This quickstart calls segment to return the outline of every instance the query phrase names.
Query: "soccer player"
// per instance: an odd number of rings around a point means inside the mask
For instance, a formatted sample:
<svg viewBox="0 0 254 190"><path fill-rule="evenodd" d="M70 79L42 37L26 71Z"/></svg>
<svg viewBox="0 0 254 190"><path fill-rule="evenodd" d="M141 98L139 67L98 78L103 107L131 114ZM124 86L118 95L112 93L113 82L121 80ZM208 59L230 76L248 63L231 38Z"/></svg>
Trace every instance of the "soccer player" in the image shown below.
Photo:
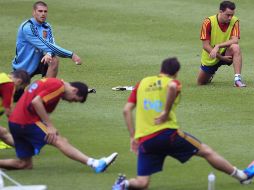
<svg viewBox="0 0 254 190"><path fill-rule="evenodd" d="M164 161L167 156L170 156L178 160L182 163L186 162L194 155L201 157L207 160L210 165L219 170L234 177L243 183L250 183L251 179L254 175L254 164L242 171L233 166L226 160L208 146L189 134L180 130L177 122L175 110L180 100L181 90L181 85L180 81L176 79L180 68L180 64L176 58L167 58L162 63L161 70L159 75L147 77L143 79L136 86L129 97L128 101L125 105L123 110L125 120L130 136L130 142L131 150L136 153L138 158L137 167L137 177L128 180L123 176L119 176L111 190L139 189L146 189L148 188L151 175L162 170ZM136 123L134 128L132 112L133 113L136 106Z"/></svg>
<svg viewBox="0 0 254 190"><path fill-rule="evenodd" d="M205 85L211 82L214 75L220 66L225 65L233 65L235 75L234 78L234 87L246 87L242 80L241 76L242 62L242 56L238 42L240 38L240 33L239 22L238 18L234 16L235 12L235 4L230 1L223 1L220 5L220 9L218 14L209 17L204 20L202 25L200 38L203 44L203 48L201 58L201 64L200 69L197 80L197 85Z"/></svg>
<svg viewBox="0 0 254 190"><path fill-rule="evenodd" d="M14 70L18 69L22 69L28 72L31 77L37 74L48 77L55 77L57 76L59 61L58 57L69 58L77 64L81 64L81 60L80 57L71 51L65 49L57 45L55 42L51 25L48 23L46 21L48 13L48 7L46 3L42 1L38 1L33 4L33 17L26 21L21 24L18 30L16 44L16 54L12 62L12 66ZM23 92L22 91L14 97L16 102Z"/></svg>
<svg viewBox="0 0 254 190"><path fill-rule="evenodd" d="M51 145L57 148L66 156L74 160L92 167L95 171L97 173L103 172L117 157L117 153L114 153L107 157L98 160L87 156L70 144L67 139L60 135L51 120L49 115L55 108L61 99L70 102L79 102L84 103L86 100L88 92L88 88L86 84L79 82L74 82L68 83L56 78L46 78L33 82L24 93L16 105L15 108L9 118L9 128L14 140L17 159L10 159L0 160L0 168L13 169L31 169L33 166L32 157L38 154L43 146L47 144Z"/></svg>
<svg viewBox="0 0 254 190"><path fill-rule="evenodd" d="M0 112L0 116L4 114L8 117L10 116L12 109L12 102L15 90L24 89L30 82L30 77L26 71L21 70L18 70L14 71L9 75L5 73L0 73L0 107L1 111ZM7 145L14 146L13 138L6 128L0 126L0 139L3 141L0 141L0 149L9 148L9 146Z"/></svg>

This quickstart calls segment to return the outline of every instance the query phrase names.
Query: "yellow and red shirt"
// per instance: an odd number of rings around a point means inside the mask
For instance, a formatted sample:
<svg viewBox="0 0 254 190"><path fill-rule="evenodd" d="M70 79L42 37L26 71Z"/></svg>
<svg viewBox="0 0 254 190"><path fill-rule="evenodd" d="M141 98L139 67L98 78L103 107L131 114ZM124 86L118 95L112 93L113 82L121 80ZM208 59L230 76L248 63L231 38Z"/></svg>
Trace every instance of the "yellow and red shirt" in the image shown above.
<svg viewBox="0 0 254 190"><path fill-rule="evenodd" d="M203 21L200 34L200 39L203 40L209 40L210 42L211 38L211 22L210 18L207 18ZM234 36L239 38L240 40L240 30L239 21L240 20L236 21L231 32L231 37ZM219 26L223 32L226 32L227 28L228 30L229 24L229 23L224 24L220 23L219 24L218 22Z"/></svg>
<svg viewBox="0 0 254 190"><path fill-rule="evenodd" d="M179 128L176 117L175 111L176 107L179 102L180 98L179 94L181 90L181 85L178 80L174 80L165 75L161 74L157 76L146 77L138 84L136 86L127 101L136 104L136 117L135 134L135 138L137 139L151 135L156 133L165 129L175 129ZM171 81L177 84L177 88L178 94L170 111L169 116L169 120L164 123L159 125L155 125L154 120L164 110L166 101L167 95L168 86Z"/></svg>
<svg viewBox="0 0 254 190"><path fill-rule="evenodd" d="M237 17L233 16L230 22L230 23L223 25L220 23L218 21L217 15L213 15L208 18L208 20L205 20L201 31L201 39L204 40L210 40L210 44L213 48L216 44L220 44L229 40L232 36L236 35L239 39L240 35L239 28L239 21ZM208 52L204 49L202 50L201 59L201 63L206 66L212 66L217 64L220 60L217 58L211 58ZM221 54L226 51L226 47L224 47L219 49L219 53ZM209 30L207 30L207 27L209 27Z"/></svg>
<svg viewBox="0 0 254 190"><path fill-rule="evenodd" d="M9 121L14 123L23 124L32 124L36 122L41 120L39 116L37 114L31 103L31 102L36 96L40 96L46 109L47 113L51 113L55 108L62 97L64 93L64 83L62 80L55 78L44 78L42 79L37 81L31 84L27 90L24 93L16 105L16 106L9 118Z"/></svg>
<svg viewBox="0 0 254 190"><path fill-rule="evenodd" d="M11 78L10 78L8 74L4 73L0 73L0 105L1 109L4 108L11 108L11 106L13 102L13 96L15 91L15 87L14 83ZM1 112L3 113L3 109Z"/></svg>

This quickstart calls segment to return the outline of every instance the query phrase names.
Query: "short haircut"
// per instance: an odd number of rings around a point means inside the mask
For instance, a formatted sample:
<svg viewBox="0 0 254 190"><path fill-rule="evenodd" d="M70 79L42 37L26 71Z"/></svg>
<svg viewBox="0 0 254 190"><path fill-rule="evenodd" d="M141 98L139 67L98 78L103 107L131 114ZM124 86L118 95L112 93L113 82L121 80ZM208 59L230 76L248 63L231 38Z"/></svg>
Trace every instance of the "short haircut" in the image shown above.
<svg viewBox="0 0 254 190"><path fill-rule="evenodd" d="M71 86L76 88L78 89L77 94L77 96L81 97L82 99L81 101L82 103L86 101L88 93L88 87L85 83L79 82L70 82L70 84Z"/></svg>
<svg viewBox="0 0 254 190"><path fill-rule="evenodd" d="M224 12L227 8L231 10L235 10L236 7L234 2L228 1L224 1L220 3L220 10Z"/></svg>
<svg viewBox="0 0 254 190"><path fill-rule="evenodd" d="M14 77L18 79L21 79L22 80L21 85L26 85L30 84L31 80L31 77L30 76L26 71L18 69L19 70L16 70L11 73L13 76Z"/></svg>
<svg viewBox="0 0 254 190"><path fill-rule="evenodd" d="M172 57L174 58L168 58L163 61L161 67L161 72L172 76L176 74L180 69L180 64L176 57Z"/></svg>
<svg viewBox="0 0 254 190"><path fill-rule="evenodd" d="M37 6L40 6L38 5L48 7L46 3L42 1L38 1L33 4L33 9L36 10L37 8Z"/></svg>

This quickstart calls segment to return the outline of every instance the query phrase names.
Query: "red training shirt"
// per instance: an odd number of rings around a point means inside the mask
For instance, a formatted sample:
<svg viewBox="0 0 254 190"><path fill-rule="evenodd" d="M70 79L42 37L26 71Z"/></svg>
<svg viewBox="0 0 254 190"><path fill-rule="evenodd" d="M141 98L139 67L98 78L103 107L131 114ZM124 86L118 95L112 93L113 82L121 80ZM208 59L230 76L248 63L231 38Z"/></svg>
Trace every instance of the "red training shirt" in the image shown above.
<svg viewBox="0 0 254 190"><path fill-rule="evenodd" d="M2 99L2 104L4 108L11 108L12 101L15 90L14 82L6 82L8 83L4 83L0 84L0 96Z"/></svg>
<svg viewBox="0 0 254 190"><path fill-rule="evenodd" d="M27 90L24 93L16 105L16 106L9 118L9 121L15 123L22 124L32 124L36 122L41 120L39 116L38 116L31 103L33 99L37 96L40 96L46 109L47 113L52 113L59 101L63 95L64 91L64 83L62 80L55 78L45 78L40 80L39 80L31 84Z"/></svg>

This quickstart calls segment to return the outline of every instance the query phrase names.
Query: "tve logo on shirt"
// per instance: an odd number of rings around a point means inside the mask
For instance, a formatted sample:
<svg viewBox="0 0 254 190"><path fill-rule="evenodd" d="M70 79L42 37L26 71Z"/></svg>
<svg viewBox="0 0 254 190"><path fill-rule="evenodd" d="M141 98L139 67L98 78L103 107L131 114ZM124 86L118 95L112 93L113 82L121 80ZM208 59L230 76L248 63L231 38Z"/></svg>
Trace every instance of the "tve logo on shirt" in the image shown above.
<svg viewBox="0 0 254 190"><path fill-rule="evenodd" d="M144 109L147 110L153 110L157 112L162 112L162 107L163 103L159 100L151 101L147 99L144 99L143 106L144 104Z"/></svg>

